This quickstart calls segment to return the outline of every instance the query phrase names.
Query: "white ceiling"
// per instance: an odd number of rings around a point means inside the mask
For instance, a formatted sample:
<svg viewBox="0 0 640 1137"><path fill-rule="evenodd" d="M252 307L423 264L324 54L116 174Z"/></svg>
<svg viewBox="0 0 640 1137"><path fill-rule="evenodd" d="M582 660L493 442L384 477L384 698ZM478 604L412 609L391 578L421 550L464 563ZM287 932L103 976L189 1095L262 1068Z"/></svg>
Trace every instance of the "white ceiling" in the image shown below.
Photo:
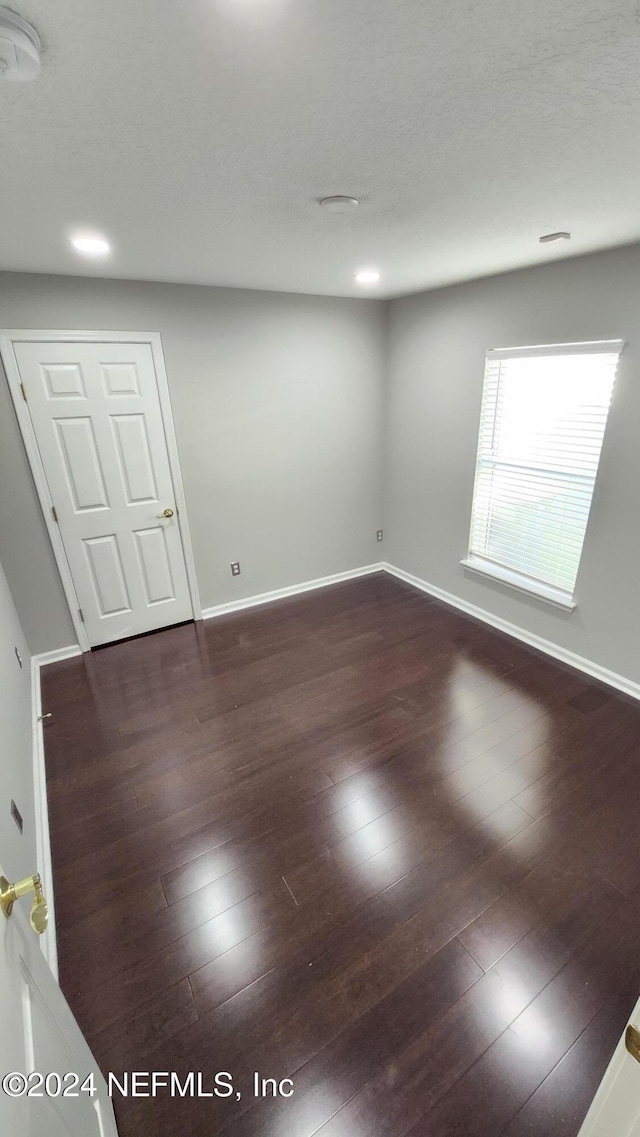
<svg viewBox="0 0 640 1137"><path fill-rule="evenodd" d="M195 0L9 0L38 29L44 45L42 77L34 84L0 83L0 266L6 269L193 282L328 294L390 296L640 239L640 10L632 0ZM67 238L76 229L98 230L114 243L108 261L86 261L71 250ZM355 215L335 216L318 208L317 198L342 192L362 200ZM383 273L379 288L365 290L353 282L354 271L372 265ZM573 241L540 246L538 235L563 228L573 232Z"/></svg>

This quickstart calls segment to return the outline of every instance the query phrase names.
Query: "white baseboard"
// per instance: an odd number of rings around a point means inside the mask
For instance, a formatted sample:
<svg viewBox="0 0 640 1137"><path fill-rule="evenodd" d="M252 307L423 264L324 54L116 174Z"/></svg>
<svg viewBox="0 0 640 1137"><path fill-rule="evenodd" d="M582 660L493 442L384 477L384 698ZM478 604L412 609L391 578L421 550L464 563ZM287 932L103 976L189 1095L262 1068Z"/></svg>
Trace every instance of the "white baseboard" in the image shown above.
<svg viewBox="0 0 640 1137"><path fill-rule="evenodd" d="M44 894L48 903L49 919L47 930L39 939L41 949L56 980L58 980L58 966L53 879L48 810L44 748L43 727L40 717L42 710L40 672L42 661L53 662L55 658L68 658L56 652L52 652L31 657L31 698L33 721L33 771L37 870L41 876ZM70 654L80 654L79 647L75 653L68 648L62 650Z"/></svg>
<svg viewBox="0 0 640 1137"><path fill-rule="evenodd" d="M640 684L520 627L435 586L393 565L386 563L381 567L388 573L430 595L556 659L636 699L640 699Z"/></svg>
<svg viewBox="0 0 640 1137"><path fill-rule="evenodd" d="M337 583L383 571L520 641L567 665L628 695L640 700L640 684L635 682L575 653L495 615L387 562L374 564L231 602L203 610L203 620L238 611ZM80 651L76 649L64 649L73 655Z"/></svg>
<svg viewBox="0 0 640 1137"><path fill-rule="evenodd" d="M381 562L354 569L264 593L255 595L209 608L203 609L202 615L203 619L214 618L225 614L268 603L291 596L382 571L387 567Z"/></svg>
<svg viewBox="0 0 640 1137"><path fill-rule="evenodd" d="M31 659L36 662L39 668L45 665L81 655L83 651L77 643L66 647L35 655Z"/></svg>

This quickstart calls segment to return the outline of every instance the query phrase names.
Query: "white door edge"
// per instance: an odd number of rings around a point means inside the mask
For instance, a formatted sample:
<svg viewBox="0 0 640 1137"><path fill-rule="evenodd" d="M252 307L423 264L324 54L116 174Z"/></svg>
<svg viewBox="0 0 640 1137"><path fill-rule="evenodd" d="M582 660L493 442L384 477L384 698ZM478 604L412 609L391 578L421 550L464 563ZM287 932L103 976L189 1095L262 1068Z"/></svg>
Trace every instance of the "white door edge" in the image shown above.
<svg viewBox="0 0 640 1137"><path fill-rule="evenodd" d="M0 352L20 429L44 518L78 643L83 653L90 650L87 632L79 614L80 606L58 525L54 521L52 511L53 504L27 403L23 398L20 373L13 345L21 342L132 343L148 344L151 349L155 371L171 476L173 483L193 616L195 620L203 619L182 479L167 377L160 333L150 332L31 330L0 329Z"/></svg>
<svg viewBox="0 0 640 1137"><path fill-rule="evenodd" d="M39 938L41 949L56 981L59 982L55 907L46 779L46 774L42 713L40 664L37 656L31 656L31 706L33 733L33 763L36 853L37 867L41 877L49 911L49 924L44 934Z"/></svg>

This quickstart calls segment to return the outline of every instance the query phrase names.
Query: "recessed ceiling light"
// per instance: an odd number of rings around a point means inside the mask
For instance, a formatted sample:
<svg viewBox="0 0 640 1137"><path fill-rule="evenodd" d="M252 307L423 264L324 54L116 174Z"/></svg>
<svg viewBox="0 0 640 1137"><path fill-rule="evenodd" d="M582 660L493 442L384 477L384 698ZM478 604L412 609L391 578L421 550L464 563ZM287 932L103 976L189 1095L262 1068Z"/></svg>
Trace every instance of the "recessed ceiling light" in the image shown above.
<svg viewBox="0 0 640 1137"><path fill-rule="evenodd" d="M85 255L94 256L100 256L105 255L110 252L111 247L109 243L105 238L95 235L90 236L86 235L83 236L79 235L71 239L72 246L79 252Z"/></svg>
<svg viewBox="0 0 640 1137"><path fill-rule="evenodd" d="M559 240L571 240L571 233L566 231L559 231L544 235L539 238L539 243L547 243Z"/></svg>
<svg viewBox="0 0 640 1137"><path fill-rule="evenodd" d="M375 270L362 270L356 274L355 279L359 284L368 285L372 285L378 283L380 279L380 273Z"/></svg>
<svg viewBox="0 0 640 1137"><path fill-rule="evenodd" d="M323 198L319 201L320 206L328 211L335 213L345 213L352 212L359 204L358 199L348 196L336 195Z"/></svg>

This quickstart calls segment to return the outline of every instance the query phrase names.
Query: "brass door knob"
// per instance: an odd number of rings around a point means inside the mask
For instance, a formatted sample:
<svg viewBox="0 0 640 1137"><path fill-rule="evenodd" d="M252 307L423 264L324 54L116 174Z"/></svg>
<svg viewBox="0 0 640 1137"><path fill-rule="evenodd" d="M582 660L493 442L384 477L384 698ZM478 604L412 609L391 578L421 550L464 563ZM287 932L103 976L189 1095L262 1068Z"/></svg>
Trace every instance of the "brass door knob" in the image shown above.
<svg viewBox="0 0 640 1137"><path fill-rule="evenodd" d="M169 518L173 517L174 513L173 508L168 507L163 510L163 512L157 516L160 518Z"/></svg>
<svg viewBox="0 0 640 1137"><path fill-rule="evenodd" d="M48 906L42 891L41 879L39 874L35 874L14 884L10 884L4 876L0 876L0 906L7 918L11 916L15 902L18 898L31 892L35 893L30 915L30 925L37 934L43 934L48 925Z"/></svg>

